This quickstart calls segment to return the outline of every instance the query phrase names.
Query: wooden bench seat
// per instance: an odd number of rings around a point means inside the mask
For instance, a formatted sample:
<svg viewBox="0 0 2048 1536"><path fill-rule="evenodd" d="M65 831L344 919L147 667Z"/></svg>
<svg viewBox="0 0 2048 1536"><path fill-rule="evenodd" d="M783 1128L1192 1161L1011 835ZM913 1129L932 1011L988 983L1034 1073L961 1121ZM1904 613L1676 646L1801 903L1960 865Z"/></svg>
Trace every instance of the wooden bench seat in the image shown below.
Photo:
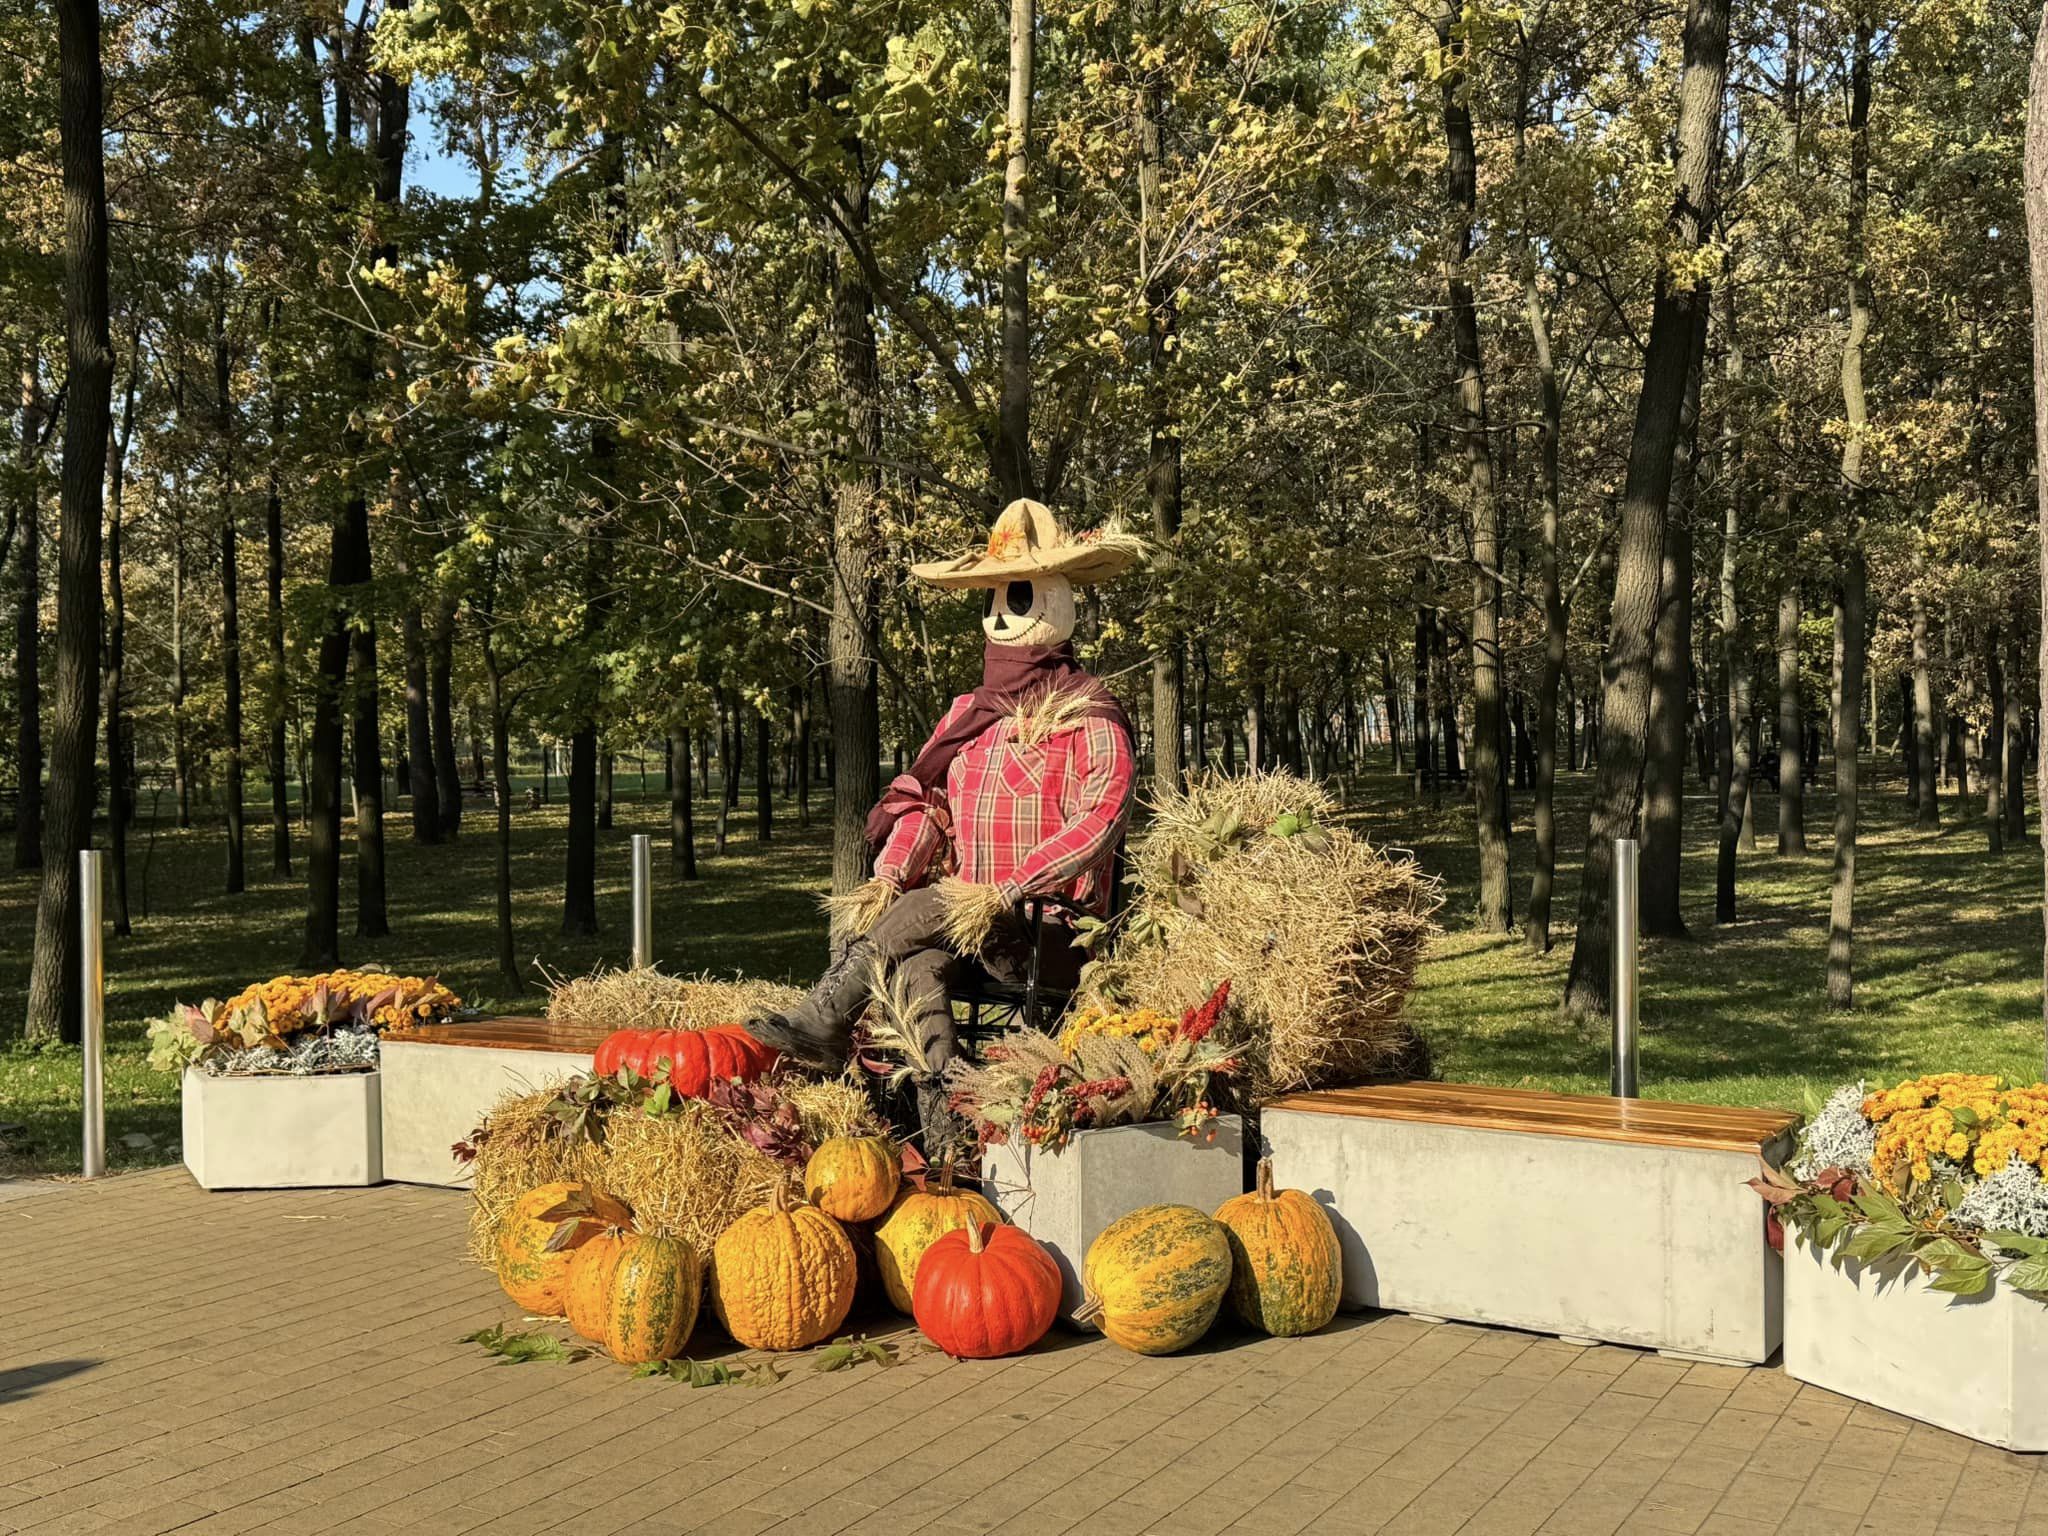
<svg viewBox="0 0 2048 1536"><path fill-rule="evenodd" d="M1328 1208L1344 1246L1347 1303L1644 1346L1702 1358L1762 1362L1779 1346L1781 1266L1765 1241L1762 1205L1745 1185L1761 1155L1785 1156L1797 1119L1782 1112L1443 1083L1411 1082L1287 1095L1265 1105L1263 1127L1280 1183L1308 1190Z"/></svg>

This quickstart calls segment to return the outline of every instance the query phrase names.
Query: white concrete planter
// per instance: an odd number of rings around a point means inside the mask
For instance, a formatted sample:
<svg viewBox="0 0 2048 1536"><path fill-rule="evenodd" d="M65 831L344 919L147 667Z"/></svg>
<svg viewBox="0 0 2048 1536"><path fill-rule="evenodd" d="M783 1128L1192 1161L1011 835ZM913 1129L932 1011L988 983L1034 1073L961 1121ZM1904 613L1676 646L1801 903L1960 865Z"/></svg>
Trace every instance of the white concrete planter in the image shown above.
<svg viewBox="0 0 2048 1536"><path fill-rule="evenodd" d="M1385 1118L1344 1110L1346 1091L1298 1096L1265 1107L1261 1125L1280 1185L1308 1190L1329 1211L1343 1250L1344 1303L1651 1348L1714 1360L1761 1364L1779 1344L1781 1263L1766 1241L1760 1203L1744 1183L1757 1169L1758 1145L1715 1147L1665 1140L1646 1130L1638 1140L1547 1128L1536 1118L1527 1129L1478 1128L1455 1119ZM1541 1114L1493 1089L1501 1116ZM1460 1085L1429 1085L1454 1096Z"/></svg>
<svg viewBox="0 0 2048 1536"><path fill-rule="evenodd" d="M301 1076L214 1077L188 1066L182 1083L182 1157L199 1185L209 1190L360 1186L383 1181L380 1076L378 1071Z"/></svg>
<svg viewBox="0 0 2048 1536"><path fill-rule="evenodd" d="M465 1188L472 1180L471 1170L455 1162L452 1147L467 1137L504 1093L557 1085L592 1068L593 1054L504 1048L388 1038L380 1044L380 1069L384 1079L382 1149L384 1176L395 1181Z"/></svg>
<svg viewBox="0 0 2048 1536"><path fill-rule="evenodd" d="M1083 1303L1081 1269L1088 1246L1105 1227L1133 1210L1159 1203L1187 1204L1208 1213L1244 1190L1241 1119L1226 1114L1215 1121L1213 1141L1183 1138L1169 1121L1080 1131L1057 1153L1030 1146L993 1145L984 1149L982 1163L983 1191L1008 1219L1048 1247L1062 1272L1064 1289L1060 1314L1065 1318Z"/></svg>
<svg viewBox="0 0 2048 1536"><path fill-rule="evenodd" d="M1795 1378L2004 1448L2032 1452L2048 1450L2048 1306L1996 1282L1977 1297L1956 1297L1932 1290L1914 1267L1873 1269L1853 1260L1840 1266L1788 1233L1784 1303L1784 1368Z"/></svg>

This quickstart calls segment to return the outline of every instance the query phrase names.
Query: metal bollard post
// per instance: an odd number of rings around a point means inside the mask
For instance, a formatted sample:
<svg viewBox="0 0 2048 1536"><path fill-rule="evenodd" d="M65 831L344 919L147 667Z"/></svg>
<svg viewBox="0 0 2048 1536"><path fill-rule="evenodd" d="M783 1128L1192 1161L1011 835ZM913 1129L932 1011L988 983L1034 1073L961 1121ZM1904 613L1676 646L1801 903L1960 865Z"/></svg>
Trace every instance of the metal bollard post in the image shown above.
<svg viewBox="0 0 2048 1536"><path fill-rule="evenodd" d="M631 839L632 943L632 964L635 969L653 965L652 938L652 840L649 834L634 834Z"/></svg>
<svg viewBox="0 0 2048 1536"><path fill-rule="evenodd" d="M105 1175L104 1033L105 1015L103 933L103 853L86 849L78 854L79 964L80 968L83 1075L83 1173L88 1179Z"/></svg>
<svg viewBox="0 0 2048 1536"><path fill-rule="evenodd" d="M1611 1091L1615 1097L1639 1097L1639 1042L1638 843L1633 837L1615 840L1613 877L1612 1040Z"/></svg>

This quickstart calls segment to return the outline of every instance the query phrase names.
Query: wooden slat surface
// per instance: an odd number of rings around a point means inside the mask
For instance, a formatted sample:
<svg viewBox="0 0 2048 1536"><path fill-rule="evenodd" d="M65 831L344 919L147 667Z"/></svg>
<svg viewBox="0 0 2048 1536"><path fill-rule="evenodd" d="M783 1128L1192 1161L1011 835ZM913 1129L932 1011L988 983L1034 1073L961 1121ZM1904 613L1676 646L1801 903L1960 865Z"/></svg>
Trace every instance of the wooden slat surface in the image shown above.
<svg viewBox="0 0 2048 1536"><path fill-rule="evenodd" d="M599 1028L553 1023L543 1018L527 1017L493 1017L427 1025L389 1038L409 1044L418 1043L523 1050L583 1053L594 1052L609 1031Z"/></svg>
<svg viewBox="0 0 2048 1536"><path fill-rule="evenodd" d="M1270 1109L1426 1123L1460 1127L1711 1150L1755 1151L1797 1125L1798 1116L1778 1111L1554 1093L1522 1089L1419 1081L1292 1094L1267 1102Z"/></svg>

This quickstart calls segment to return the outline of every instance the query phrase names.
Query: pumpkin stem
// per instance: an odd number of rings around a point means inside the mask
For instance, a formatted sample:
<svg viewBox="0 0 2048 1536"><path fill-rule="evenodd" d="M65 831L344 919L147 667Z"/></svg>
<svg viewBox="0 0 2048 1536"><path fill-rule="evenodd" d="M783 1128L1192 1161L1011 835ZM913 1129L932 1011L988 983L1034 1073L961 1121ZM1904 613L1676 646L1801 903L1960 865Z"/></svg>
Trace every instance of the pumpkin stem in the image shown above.
<svg viewBox="0 0 2048 1536"><path fill-rule="evenodd" d="M1073 1315L1073 1321L1078 1325L1088 1325L1096 1323L1105 1309L1101 1299L1091 1294L1086 1299L1081 1307L1077 1309Z"/></svg>
<svg viewBox="0 0 2048 1536"><path fill-rule="evenodd" d="M771 1209L780 1215L789 1211L789 1188L786 1181L777 1181L771 1192Z"/></svg>
<svg viewBox="0 0 2048 1536"><path fill-rule="evenodd" d="M955 1165L949 1160L941 1170L939 1185L939 1192L947 1194L952 1193L954 1187L955 1171Z"/></svg>
<svg viewBox="0 0 2048 1536"><path fill-rule="evenodd" d="M967 1225L968 1245L971 1253L978 1254L982 1253L985 1247L984 1224L979 1220L971 1219Z"/></svg>
<svg viewBox="0 0 2048 1536"><path fill-rule="evenodd" d="M1260 1158L1256 1173L1256 1189L1260 1200L1271 1201L1275 1198L1272 1158Z"/></svg>

